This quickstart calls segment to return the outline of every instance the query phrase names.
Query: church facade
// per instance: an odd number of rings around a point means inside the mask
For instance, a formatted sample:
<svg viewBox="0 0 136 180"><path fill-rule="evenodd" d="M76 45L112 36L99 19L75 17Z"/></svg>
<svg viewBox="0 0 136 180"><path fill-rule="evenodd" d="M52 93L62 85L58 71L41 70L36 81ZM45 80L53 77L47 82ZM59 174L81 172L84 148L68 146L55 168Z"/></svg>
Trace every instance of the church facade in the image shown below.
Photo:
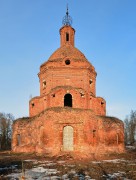
<svg viewBox="0 0 136 180"><path fill-rule="evenodd" d="M50 155L57 155L61 153L80 153L87 156L91 154L110 153L116 152L120 153L124 151L124 127L122 121L114 117L110 117L106 116L106 101L101 97L96 97L96 78L97 74L94 67L86 58L84 54L75 47L75 29L71 26L70 17L67 9L67 12L63 22L63 25L60 30L60 46L49 58L49 59L40 66L40 71L38 75L40 83L40 95L31 99L29 103L29 111L30 117L17 119L13 124L12 147L12 151L17 152L28 152L47 153Z"/></svg>

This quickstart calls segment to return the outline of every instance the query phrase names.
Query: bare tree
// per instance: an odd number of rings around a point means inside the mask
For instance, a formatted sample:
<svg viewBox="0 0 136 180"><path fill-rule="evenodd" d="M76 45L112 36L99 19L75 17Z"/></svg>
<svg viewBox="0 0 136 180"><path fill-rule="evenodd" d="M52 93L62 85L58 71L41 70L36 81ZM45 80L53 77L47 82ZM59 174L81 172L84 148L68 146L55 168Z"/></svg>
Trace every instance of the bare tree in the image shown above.
<svg viewBox="0 0 136 180"><path fill-rule="evenodd" d="M125 118L127 119L124 120L125 128L125 143L128 144L133 145L136 141L136 111L131 111L129 116Z"/></svg>
<svg viewBox="0 0 136 180"><path fill-rule="evenodd" d="M12 127L12 123L14 119L13 115L11 114L0 113L0 149L3 150L10 149L11 145L11 139Z"/></svg>
<svg viewBox="0 0 136 180"><path fill-rule="evenodd" d="M135 143L136 129L136 111L131 111L130 116L130 144L134 145L133 144Z"/></svg>
<svg viewBox="0 0 136 180"><path fill-rule="evenodd" d="M129 144L129 120L127 116L126 119L124 121L124 127L125 133L124 131L125 135L125 143L126 145Z"/></svg>

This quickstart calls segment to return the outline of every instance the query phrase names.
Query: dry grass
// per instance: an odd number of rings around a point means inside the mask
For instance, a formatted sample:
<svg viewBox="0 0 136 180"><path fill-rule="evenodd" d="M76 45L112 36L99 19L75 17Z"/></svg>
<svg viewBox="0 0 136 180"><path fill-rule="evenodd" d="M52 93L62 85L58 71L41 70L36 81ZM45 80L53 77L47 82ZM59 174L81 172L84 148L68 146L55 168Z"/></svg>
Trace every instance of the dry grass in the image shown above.
<svg viewBox="0 0 136 180"><path fill-rule="evenodd" d="M22 160L23 162L24 170L29 169L31 169L35 167L42 166L51 169L51 168L56 169L57 169L58 173L56 175L59 177L63 177L61 176L67 175L67 178L72 179L79 179L80 175L84 176L88 176L92 178L93 179L99 180L104 179L108 179L110 173L110 175L112 175L116 173L121 173L120 177L113 178L116 179L123 179L127 178L132 180L136 179L136 151L134 150L130 150L126 152L128 153L120 154L112 154L108 156L102 156L98 159L94 158L90 160L91 159L85 159L79 160L71 155L64 154L64 155L56 157L53 157L39 156L35 154L27 154L19 153L20 154L13 153L9 152L11 151L0 152L0 169L6 167L10 167L13 165L18 165L17 167L19 172L21 173L22 169ZM11 169L6 168L8 169L3 170L0 171L1 179L5 179L7 178L3 176L5 175L15 171ZM30 159L34 161L24 161ZM46 163L48 162L53 162L51 163ZM75 175L76 172L76 177Z"/></svg>

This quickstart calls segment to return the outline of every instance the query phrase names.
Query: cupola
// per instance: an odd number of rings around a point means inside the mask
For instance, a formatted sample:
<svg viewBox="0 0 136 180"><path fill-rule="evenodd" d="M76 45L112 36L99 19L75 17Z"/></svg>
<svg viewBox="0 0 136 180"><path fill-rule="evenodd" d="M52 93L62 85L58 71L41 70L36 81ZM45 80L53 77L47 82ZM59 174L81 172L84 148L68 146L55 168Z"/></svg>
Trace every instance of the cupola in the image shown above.
<svg viewBox="0 0 136 180"><path fill-rule="evenodd" d="M72 18L69 16L68 7L67 8L66 15L64 17L62 22L63 24L63 26L60 30L60 45L62 46L68 44L72 44L70 45L74 46L74 41L75 29L71 27L72 22Z"/></svg>

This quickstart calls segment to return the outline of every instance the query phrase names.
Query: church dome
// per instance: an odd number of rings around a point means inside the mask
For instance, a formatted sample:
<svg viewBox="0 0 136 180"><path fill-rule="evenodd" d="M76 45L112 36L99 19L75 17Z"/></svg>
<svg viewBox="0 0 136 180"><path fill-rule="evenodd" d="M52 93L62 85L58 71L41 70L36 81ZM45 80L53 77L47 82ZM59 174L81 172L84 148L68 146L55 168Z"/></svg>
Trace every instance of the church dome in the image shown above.
<svg viewBox="0 0 136 180"><path fill-rule="evenodd" d="M76 48L74 44L75 44L75 39L74 41L75 35L75 30L72 26L71 28L71 23L70 18L68 12L68 8L66 14L66 15L63 20L63 25L60 29L59 31L60 35L60 48L59 48L54 52L53 53L49 58L47 62L46 62L41 65L41 70L42 68L44 72L44 68L48 68L48 67L52 68L61 67L69 67L69 66L65 66L69 64L70 64L70 68L71 67L75 67L79 68L80 67L82 68L87 67L85 68L90 68L90 70L96 73L95 70L95 69L91 63L90 63L82 52ZM68 64L67 63L68 61Z"/></svg>
<svg viewBox="0 0 136 180"><path fill-rule="evenodd" d="M66 44L64 45L59 48L49 57L48 61L50 62L57 61L61 61L63 59L67 58L67 57L72 59L74 61L80 61L84 62L82 61L88 62L88 61L83 53L79 50L70 44Z"/></svg>

